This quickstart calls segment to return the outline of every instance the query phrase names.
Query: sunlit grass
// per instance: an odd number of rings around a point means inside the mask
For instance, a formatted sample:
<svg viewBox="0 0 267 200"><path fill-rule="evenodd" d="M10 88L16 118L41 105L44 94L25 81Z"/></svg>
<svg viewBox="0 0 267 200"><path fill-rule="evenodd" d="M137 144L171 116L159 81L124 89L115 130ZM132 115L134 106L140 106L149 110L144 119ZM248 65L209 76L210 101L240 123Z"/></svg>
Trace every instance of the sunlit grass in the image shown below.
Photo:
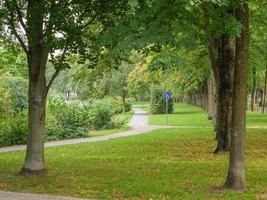
<svg viewBox="0 0 267 200"><path fill-rule="evenodd" d="M164 114L149 115L149 123L153 125L157 125L190 126L205 126L212 127L212 121L208 120L208 116L206 112L200 108L189 104L178 103L174 104L174 111L173 113L168 115L168 123L167 125L166 115ZM258 112L254 112L248 111L247 114L247 125L250 126L267 126L267 113L263 114ZM144 105L141 103L136 103L135 102L134 107L142 108L143 109L149 113L149 107L150 107L149 103L145 103Z"/></svg>

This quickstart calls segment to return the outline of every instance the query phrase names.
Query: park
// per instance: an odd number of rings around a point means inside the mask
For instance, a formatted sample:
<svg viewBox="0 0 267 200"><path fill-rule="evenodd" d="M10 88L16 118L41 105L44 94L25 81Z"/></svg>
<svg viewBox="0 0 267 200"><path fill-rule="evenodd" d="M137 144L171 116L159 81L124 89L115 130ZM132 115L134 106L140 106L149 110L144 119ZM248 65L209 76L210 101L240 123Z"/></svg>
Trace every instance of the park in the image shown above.
<svg viewBox="0 0 267 200"><path fill-rule="evenodd" d="M127 199L227 200L263 200L267 198L267 1L260 0L84 0L0 0L0 200L46 200Z"/></svg>

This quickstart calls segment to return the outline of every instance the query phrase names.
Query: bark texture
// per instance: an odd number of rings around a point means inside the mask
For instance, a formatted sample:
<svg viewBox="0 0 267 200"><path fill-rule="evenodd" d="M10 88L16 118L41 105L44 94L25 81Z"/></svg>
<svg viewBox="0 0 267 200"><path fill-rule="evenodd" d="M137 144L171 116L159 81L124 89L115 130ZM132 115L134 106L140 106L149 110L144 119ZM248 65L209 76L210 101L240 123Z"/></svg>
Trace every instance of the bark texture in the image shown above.
<svg viewBox="0 0 267 200"><path fill-rule="evenodd" d="M216 110L215 120L216 139L218 140L216 149L214 153L219 153L230 149L231 128L232 118L232 100L233 80L235 61L235 39L232 38L226 35L221 36L217 38L210 33L208 42L209 46L209 53L212 66L212 70L214 78L215 92L215 103Z"/></svg>
<svg viewBox="0 0 267 200"><path fill-rule="evenodd" d="M236 57L234 82L233 99L233 120L232 131L231 144L228 174L226 181L223 188L228 188L241 191L245 189L245 162L244 147L245 143L246 121L247 93L247 85L248 63L249 41L248 32L249 34L249 25L248 21L249 15L247 0L241 4L241 2L239 6L236 11L236 19L243 23L243 28L241 32L241 36L236 40Z"/></svg>
<svg viewBox="0 0 267 200"><path fill-rule="evenodd" d="M221 44L219 46L219 50L221 55L220 60L218 67L219 74L217 96L218 96L217 111L217 127L216 131L217 137L217 147L214 153L219 153L224 151L228 151L230 148L231 135L232 119L232 99L233 81L235 62L235 39L228 36L222 36L220 40Z"/></svg>
<svg viewBox="0 0 267 200"><path fill-rule="evenodd" d="M256 94L256 69L254 65L252 65L252 84L251 99L251 106L250 104L251 111L254 111L255 110L255 106L256 100L255 102Z"/></svg>

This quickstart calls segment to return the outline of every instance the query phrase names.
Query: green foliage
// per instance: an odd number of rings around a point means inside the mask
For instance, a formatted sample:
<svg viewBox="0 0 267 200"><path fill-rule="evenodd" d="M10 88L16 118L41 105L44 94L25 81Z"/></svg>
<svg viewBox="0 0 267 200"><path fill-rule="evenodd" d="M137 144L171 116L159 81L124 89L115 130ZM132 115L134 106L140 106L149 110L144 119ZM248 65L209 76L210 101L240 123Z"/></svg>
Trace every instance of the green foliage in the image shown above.
<svg viewBox="0 0 267 200"><path fill-rule="evenodd" d="M111 120L112 114L109 109L111 109L110 108L106 102L96 101L90 106L90 113L88 113L88 118L90 126L90 129L96 130L103 129L107 129L111 128Z"/></svg>
<svg viewBox="0 0 267 200"><path fill-rule="evenodd" d="M10 116L0 117L0 146L8 146L12 145L25 144L28 130L27 122L26 113L21 113L14 116Z"/></svg>
<svg viewBox="0 0 267 200"><path fill-rule="evenodd" d="M0 76L0 110L2 114L16 115L18 113L26 109L28 104L27 89L27 82L24 78L20 77L16 77L10 76L7 74L3 75L5 76Z"/></svg>
<svg viewBox="0 0 267 200"><path fill-rule="evenodd" d="M154 88L152 92L151 103L150 112L153 114L162 114L166 113L166 100L165 100L163 95L164 91L163 89L157 87L155 88ZM168 105L167 110L168 108L168 113L172 113L173 111L173 100L172 98L168 100Z"/></svg>
<svg viewBox="0 0 267 200"><path fill-rule="evenodd" d="M69 138L78 137L82 137L86 135L87 131L87 122L88 124L87 110L81 105L77 102L73 102L68 104L66 103L64 98L60 96L55 96L51 98L50 97L48 104L48 112L46 132L46 136L48 140L57 139Z"/></svg>

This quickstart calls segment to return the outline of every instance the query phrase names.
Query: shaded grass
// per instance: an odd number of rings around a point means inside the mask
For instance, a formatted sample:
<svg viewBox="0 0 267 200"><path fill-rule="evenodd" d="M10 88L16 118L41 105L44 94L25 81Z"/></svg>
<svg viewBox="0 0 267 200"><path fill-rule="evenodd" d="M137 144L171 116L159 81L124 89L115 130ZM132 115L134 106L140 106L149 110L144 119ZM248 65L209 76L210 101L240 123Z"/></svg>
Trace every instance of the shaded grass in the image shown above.
<svg viewBox="0 0 267 200"><path fill-rule="evenodd" d="M29 178L17 177L13 175L23 163L24 153L22 152L0 154L0 189L5 190L66 195L79 197L113 199L179 199L183 200L192 199L221 199L225 200L232 199L256 199L256 194L267 191L267 130L253 129L248 129L247 140L247 150L246 154L247 160L247 178L248 190L244 193L236 193L229 191L221 193L210 193L208 189L213 185L221 185L225 179L227 171L228 158L227 154L218 156L211 154L215 147L214 134L212 129L167 129L163 130L158 130L147 134L131 137L95 143L74 145L46 149L46 161L48 172L46 176L41 176Z"/></svg>

